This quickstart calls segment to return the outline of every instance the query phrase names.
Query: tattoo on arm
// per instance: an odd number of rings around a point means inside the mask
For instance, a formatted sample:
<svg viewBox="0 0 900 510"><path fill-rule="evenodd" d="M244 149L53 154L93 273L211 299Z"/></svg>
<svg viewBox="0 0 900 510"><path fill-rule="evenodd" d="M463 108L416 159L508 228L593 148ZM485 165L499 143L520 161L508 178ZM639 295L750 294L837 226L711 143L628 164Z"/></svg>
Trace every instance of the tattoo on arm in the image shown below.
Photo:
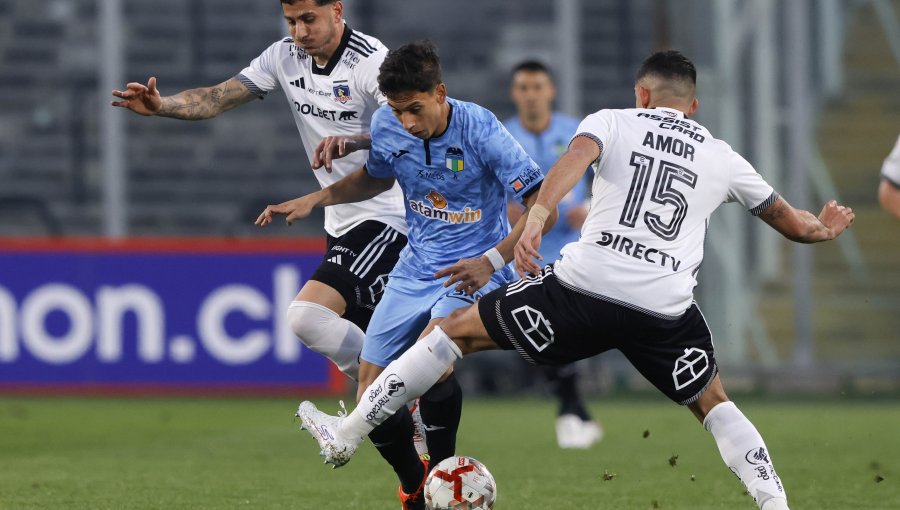
<svg viewBox="0 0 900 510"><path fill-rule="evenodd" d="M823 241L830 238L830 231L816 216L808 211L795 209L780 197L776 202L761 213L759 217L787 238L795 242L808 243ZM793 218L788 217L793 214Z"/></svg>
<svg viewBox="0 0 900 510"><path fill-rule="evenodd" d="M214 117L237 106L247 103L257 97L238 80L232 78L216 86L187 90L175 95L162 98L162 105L158 115L186 120L200 120Z"/></svg>
<svg viewBox="0 0 900 510"><path fill-rule="evenodd" d="M775 221L784 217L787 212L787 203L783 200L779 199L771 206L758 215L759 217L768 223Z"/></svg>

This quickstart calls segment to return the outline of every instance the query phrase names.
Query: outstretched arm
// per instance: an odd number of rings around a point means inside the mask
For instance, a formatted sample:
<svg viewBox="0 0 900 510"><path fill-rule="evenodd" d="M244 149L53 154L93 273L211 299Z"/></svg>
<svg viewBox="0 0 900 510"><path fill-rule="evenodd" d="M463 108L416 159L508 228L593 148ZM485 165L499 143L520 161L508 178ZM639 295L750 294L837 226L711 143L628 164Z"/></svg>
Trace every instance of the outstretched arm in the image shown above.
<svg viewBox="0 0 900 510"><path fill-rule="evenodd" d="M250 101L258 97L236 78L231 78L215 86L186 90L172 96L161 97L155 77L151 77L146 85L134 82L128 84L125 91L113 91L112 94L123 100L111 102L113 106L122 107L144 116L160 116L188 120L199 120L211 118Z"/></svg>
<svg viewBox="0 0 900 510"><path fill-rule="evenodd" d="M372 198L390 189L396 181L392 178L380 179L372 177L364 167L360 169L329 186L313 193L276 205L269 205L260 215L255 222L256 225L263 227L271 223L275 215L285 215L287 224L291 225L295 220L306 218L314 208L340 204L358 202Z"/></svg>
<svg viewBox="0 0 900 510"><path fill-rule="evenodd" d="M536 274L540 272L540 266L534 262L534 258L542 259L538 252L542 236L550 228L544 228L549 216L556 211L557 204L581 179L589 166L600 156L600 148L597 142L585 136L578 136L573 140L568 149L548 173L543 182L534 204L529 207L526 223L514 249L516 271L523 277L527 273Z"/></svg>
<svg viewBox="0 0 900 510"><path fill-rule="evenodd" d="M851 208L840 205L834 200L828 202L824 207L818 217L807 211L794 208L782 198L779 197L776 202L764 210L758 217L764 221L770 226L792 241L803 243L813 243L835 239L847 228L853 223L855 216Z"/></svg>

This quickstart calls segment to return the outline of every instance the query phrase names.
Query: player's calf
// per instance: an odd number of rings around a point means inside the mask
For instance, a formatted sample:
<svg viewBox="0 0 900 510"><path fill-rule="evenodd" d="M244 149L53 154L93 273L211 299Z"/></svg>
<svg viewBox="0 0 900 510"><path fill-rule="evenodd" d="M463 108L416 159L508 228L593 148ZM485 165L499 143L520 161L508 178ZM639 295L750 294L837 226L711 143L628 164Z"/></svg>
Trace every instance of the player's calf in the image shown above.
<svg viewBox="0 0 900 510"><path fill-rule="evenodd" d="M713 434L724 462L741 481L762 510L787 510L786 493L773 465L767 448L760 434L754 426L731 401L720 403L711 409L703 421L704 427Z"/></svg>

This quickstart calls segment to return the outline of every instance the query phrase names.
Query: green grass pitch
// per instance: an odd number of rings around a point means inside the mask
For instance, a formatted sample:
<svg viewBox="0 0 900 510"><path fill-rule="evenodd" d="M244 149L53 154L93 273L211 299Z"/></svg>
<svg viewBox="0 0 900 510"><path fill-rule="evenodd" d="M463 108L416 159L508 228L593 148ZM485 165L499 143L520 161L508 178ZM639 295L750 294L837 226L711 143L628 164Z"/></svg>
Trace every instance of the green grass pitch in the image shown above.
<svg viewBox="0 0 900 510"><path fill-rule="evenodd" d="M349 465L334 471L321 464L315 444L291 417L296 402L290 399L143 399L0 398L0 509L397 509L396 478L367 441ZM736 478L723 465L712 439L686 410L666 401L643 399L636 402L620 399L592 402L592 409L605 425L606 437L590 451L561 451L555 446L553 402L537 400L468 400L465 405L457 452L483 460L497 479L499 496L496 509L756 509ZM900 503L900 406L895 402L788 402L753 400L738 404L763 433L795 509L898 509ZM335 401L320 401L326 410L337 409ZM669 460L677 454L674 468Z"/></svg>

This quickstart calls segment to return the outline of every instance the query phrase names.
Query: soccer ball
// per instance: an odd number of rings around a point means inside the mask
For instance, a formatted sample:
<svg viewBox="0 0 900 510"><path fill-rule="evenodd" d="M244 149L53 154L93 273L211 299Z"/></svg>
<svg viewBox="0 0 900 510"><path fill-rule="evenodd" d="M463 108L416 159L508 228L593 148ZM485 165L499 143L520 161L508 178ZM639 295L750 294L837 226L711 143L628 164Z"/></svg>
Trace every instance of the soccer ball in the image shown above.
<svg viewBox="0 0 900 510"><path fill-rule="evenodd" d="M429 510L491 510L496 500L496 484L494 478L483 464L473 458L464 456L454 456L446 459L437 464L430 472L425 482L424 489L425 504Z"/></svg>

